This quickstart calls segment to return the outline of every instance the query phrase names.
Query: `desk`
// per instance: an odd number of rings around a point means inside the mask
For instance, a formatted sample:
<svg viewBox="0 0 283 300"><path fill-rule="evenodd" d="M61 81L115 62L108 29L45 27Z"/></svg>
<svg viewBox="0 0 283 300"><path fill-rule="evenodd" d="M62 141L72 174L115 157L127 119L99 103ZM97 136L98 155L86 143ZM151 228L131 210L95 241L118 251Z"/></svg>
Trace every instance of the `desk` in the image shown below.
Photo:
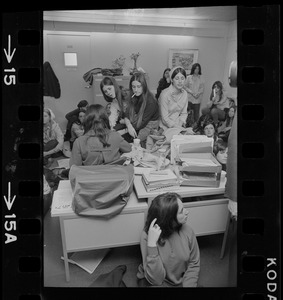
<svg viewBox="0 0 283 300"><path fill-rule="evenodd" d="M70 275L68 259L68 253L72 252L99 249L139 244L140 242L140 235L143 229L148 207L147 199L149 202L161 192L155 192L147 193L141 180L141 176L136 174L134 184L136 192L133 192L127 204L120 214L110 219L78 216L71 208L72 198L72 191L69 179L60 181L58 189L54 194L51 209L51 217L59 217L63 252L64 262L65 266L66 280L70 281ZM227 207L228 199L221 197L219 199L189 202L185 202L183 206L189 210L188 224L194 229L196 236L225 232L225 229L228 211ZM178 193L183 197L187 197L222 194L224 193L226 179L224 174L221 179L220 188L188 187L188 186L170 190ZM62 209L54 209L59 205ZM59 192L64 197L58 197Z"/></svg>
<svg viewBox="0 0 283 300"><path fill-rule="evenodd" d="M132 193L126 206L120 214L109 219L90 217L82 217L74 213L70 205L72 201L72 192L69 179L59 182L58 191L65 195L64 199L60 198L54 194L51 210L51 217L59 217L64 261L65 266L66 280L70 281L70 276L68 258L68 253L72 252L107 248L139 244L140 242L140 237L144 224L148 206L145 200L138 200L135 193ZM62 201L62 209L55 209Z"/></svg>
<svg viewBox="0 0 283 300"><path fill-rule="evenodd" d="M137 196L139 199L146 198L149 206L154 198L158 195L165 192L176 192L183 198L187 197L219 195L219 199L206 200L189 202L183 202L185 208L189 210L188 224L192 227L196 235L197 236L221 233L225 232L227 216L228 216L228 199L223 197L225 191L226 177L226 172L222 171L219 188L211 187L203 187L181 186L176 188L174 187L151 192L147 192L145 188L140 175L135 175L134 185Z"/></svg>

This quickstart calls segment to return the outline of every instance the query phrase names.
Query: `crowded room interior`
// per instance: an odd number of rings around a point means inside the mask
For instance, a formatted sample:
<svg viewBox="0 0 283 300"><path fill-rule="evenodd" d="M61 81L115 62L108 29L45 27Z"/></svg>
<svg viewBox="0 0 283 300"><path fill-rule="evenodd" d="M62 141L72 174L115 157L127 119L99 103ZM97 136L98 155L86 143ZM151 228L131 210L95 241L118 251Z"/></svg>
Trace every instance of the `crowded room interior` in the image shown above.
<svg viewBox="0 0 283 300"><path fill-rule="evenodd" d="M43 11L43 141L44 287L236 287L237 163L237 6L232 6L195 7Z"/></svg>

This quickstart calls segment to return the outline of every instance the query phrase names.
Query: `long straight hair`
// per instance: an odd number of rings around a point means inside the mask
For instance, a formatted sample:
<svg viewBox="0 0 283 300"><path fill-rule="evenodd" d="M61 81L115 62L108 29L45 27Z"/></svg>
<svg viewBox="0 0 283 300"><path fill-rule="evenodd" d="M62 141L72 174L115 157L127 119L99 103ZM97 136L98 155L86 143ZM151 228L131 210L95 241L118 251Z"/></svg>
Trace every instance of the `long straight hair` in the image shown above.
<svg viewBox="0 0 283 300"><path fill-rule="evenodd" d="M108 135L108 134L110 130L110 126L108 116L106 110L102 105L98 104L93 104L88 107L88 108L86 112L83 124L84 128L84 134L91 132L91 133L88 138L91 137L97 137L99 140L103 145L103 147L108 147L111 145L107 143Z"/></svg>
<svg viewBox="0 0 283 300"><path fill-rule="evenodd" d="M139 128L143 119L143 117L146 105L149 98L150 97L155 98L148 88L146 80L144 74L141 72L137 72L132 75L132 76L129 83L130 94L129 109L129 118L132 124L136 124L136 127ZM137 115L137 120L135 117L134 103L133 103L136 98L136 96L132 99L133 94L132 87L132 83L133 81L137 81L141 83L142 87L143 90L141 95L140 96L140 101L142 101L142 103L139 111Z"/></svg>
<svg viewBox="0 0 283 300"><path fill-rule="evenodd" d="M222 99L223 95L223 86L221 82L219 81L217 81L213 83L212 88L211 94L210 96L210 100L212 100L213 96L213 91L216 85L220 90L220 95L219 93L220 98L219 101Z"/></svg>
<svg viewBox="0 0 283 300"><path fill-rule="evenodd" d="M104 77L100 83L100 88L105 100L108 102L112 102L114 100L110 97L109 97L104 93L103 88L106 85L113 85L114 87L115 92L115 96L117 100L120 110L120 114L123 114L123 107L121 90L115 79L116 78L110 77Z"/></svg>
<svg viewBox="0 0 283 300"><path fill-rule="evenodd" d="M194 65L193 63L191 70L190 75L193 75L196 68L198 67L199 69L199 73L197 74L202 75L201 71L201 67L199 63L195 63Z"/></svg>
<svg viewBox="0 0 283 300"><path fill-rule="evenodd" d="M179 208L177 199L183 199L177 193L169 192L167 193L161 194L154 198L148 210L147 218L145 223L144 230L147 234L151 223L156 217L156 224L158 224L162 231L158 240L158 244L162 247L165 243L165 240L169 238L174 232L179 232L182 226L182 224L178 222L177 217L178 210Z"/></svg>
<svg viewBox="0 0 283 300"><path fill-rule="evenodd" d="M235 116L236 112L236 106L233 105L231 106L227 109L226 115L226 119L225 122L226 126L231 126ZM229 112L232 107L234 110L234 116L230 117L229 114Z"/></svg>

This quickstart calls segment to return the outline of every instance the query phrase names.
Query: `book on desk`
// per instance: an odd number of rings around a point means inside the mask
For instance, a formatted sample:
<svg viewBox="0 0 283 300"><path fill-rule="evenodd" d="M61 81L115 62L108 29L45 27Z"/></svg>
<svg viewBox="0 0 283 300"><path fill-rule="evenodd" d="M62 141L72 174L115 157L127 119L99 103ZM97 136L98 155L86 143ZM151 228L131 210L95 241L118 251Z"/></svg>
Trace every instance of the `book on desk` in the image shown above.
<svg viewBox="0 0 283 300"><path fill-rule="evenodd" d="M145 187L148 192L157 190L162 189L164 189L172 187L177 187L179 186L179 182L178 178L173 171L169 168L161 171L154 171L144 172L142 175L142 181Z"/></svg>

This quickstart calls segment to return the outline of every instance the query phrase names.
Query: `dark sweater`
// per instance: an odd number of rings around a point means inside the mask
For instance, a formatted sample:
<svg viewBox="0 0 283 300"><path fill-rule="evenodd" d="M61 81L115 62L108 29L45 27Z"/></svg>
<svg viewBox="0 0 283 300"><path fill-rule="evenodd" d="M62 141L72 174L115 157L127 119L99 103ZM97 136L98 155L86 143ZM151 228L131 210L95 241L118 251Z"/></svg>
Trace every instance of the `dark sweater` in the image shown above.
<svg viewBox="0 0 283 300"><path fill-rule="evenodd" d="M152 96L150 96L147 101L147 103L144 112L141 124L138 129L135 121L133 124L132 124L136 130L139 130L143 128L147 125L149 121L154 121L159 120L159 106L157 100ZM142 98L140 97L135 97L134 102L134 110L137 115L139 113L142 103Z"/></svg>

